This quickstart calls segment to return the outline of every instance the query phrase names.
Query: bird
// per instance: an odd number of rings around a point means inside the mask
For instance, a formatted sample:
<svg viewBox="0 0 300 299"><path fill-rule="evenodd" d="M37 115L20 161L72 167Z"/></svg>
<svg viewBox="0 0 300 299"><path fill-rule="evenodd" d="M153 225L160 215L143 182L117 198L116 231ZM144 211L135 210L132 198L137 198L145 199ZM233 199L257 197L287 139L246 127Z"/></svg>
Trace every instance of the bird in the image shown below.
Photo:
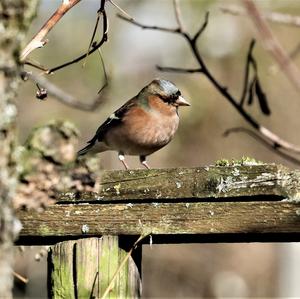
<svg viewBox="0 0 300 299"><path fill-rule="evenodd" d="M146 157L168 144L172 139L179 125L179 121L178 106L190 106L189 102L183 98L179 89L172 82L162 79L154 79L147 85L135 96L108 117L100 126L97 130L93 138L88 141L88 145L78 151L78 157L90 153L99 153L110 150L117 151L119 159L127 170L129 168L125 160L125 155L139 156L140 162L145 168L150 169Z"/></svg>

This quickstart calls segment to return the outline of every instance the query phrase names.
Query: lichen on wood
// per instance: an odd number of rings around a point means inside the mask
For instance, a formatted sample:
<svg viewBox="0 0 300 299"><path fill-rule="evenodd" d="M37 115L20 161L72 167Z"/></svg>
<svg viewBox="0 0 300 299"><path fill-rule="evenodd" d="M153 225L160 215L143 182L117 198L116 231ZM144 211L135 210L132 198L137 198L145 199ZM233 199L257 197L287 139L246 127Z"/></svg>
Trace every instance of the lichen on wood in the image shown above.
<svg viewBox="0 0 300 299"><path fill-rule="evenodd" d="M271 233L276 234L281 233L298 233L300 229L300 202L270 201L246 202L195 202L183 201L179 203L170 202L166 203L134 203L130 205L124 203L104 204L86 204L82 205L64 204L50 206L45 212L37 213L18 212L24 226L21 232L22 242L26 243L26 237L39 239L47 237L63 237L98 236L110 234L117 235L143 235L147 234L158 235L187 235L186 242L188 242L188 235L223 234L239 234L256 233L260 234ZM81 228L84 223L89 227L88 233L83 233ZM40 227L47 225L47 232Z"/></svg>
<svg viewBox="0 0 300 299"><path fill-rule="evenodd" d="M102 177L100 188L100 192L94 193L89 192L73 193L72 192L62 193L58 200L63 201L68 201L76 203L82 201L96 201L100 202L117 200L132 201L150 200L157 201L168 199L168 200L189 199L201 200L209 199L213 201L221 200L225 197L233 197L237 199L240 197L269 196L280 196L295 200L300 199L300 172L296 170L292 171L282 166L273 164L259 164L257 165L213 166L189 168L139 170L119 171L104 171Z"/></svg>
<svg viewBox="0 0 300 299"><path fill-rule="evenodd" d="M300 207L299 196L299 170L292 171L282 166L264 164L251 166L215 166L192 168L115 171L104 172L101 183L102 189L99 193L83 193L79 198L63 195L62 199L42 213L30 213L19 211L19 215L24 227L20 235L24 237L29 236L37 238L48 236L56 237L73 236L87 236L111 234L116 235L141 235L145 234L164 235L228 234L265 233L275 234L282 233L296 233L300 231L299 211ZM83 233L82 226L89 227Z"/></svg>
<svg viewBox="0 0 300 299"><path fill-rule="evenodd" d="M140 275L131 257L122 268L118 268L127 253L119 248L118 237L114 236L105 236L101 238L92 238L61 242L52 247L49 257L51 266L49 272L51 283L51 288L50 295L54 298L101 298L109 285L116 272L117 276L107 298L135 298L140 297L141 289Z"/></svg>

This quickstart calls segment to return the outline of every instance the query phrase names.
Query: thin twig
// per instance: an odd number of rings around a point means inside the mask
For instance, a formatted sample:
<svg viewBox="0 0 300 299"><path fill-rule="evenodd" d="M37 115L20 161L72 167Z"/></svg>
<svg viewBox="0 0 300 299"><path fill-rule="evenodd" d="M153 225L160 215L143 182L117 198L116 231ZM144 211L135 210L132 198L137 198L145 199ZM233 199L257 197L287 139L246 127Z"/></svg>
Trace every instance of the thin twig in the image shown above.
<svg viewBox="0 0 300 299"><path fill-rule="evenodd" d="M204 22L196 34L192 39L188 33L189 32L182 32L178 29L173 29L149 25L145 25L140 23L136 21L131 20L123 16L118 16L122 19L143 29L159 30L171 33L176 33L181 36L184 37L190 47L193 54L200 67L201 72L223 96L227 100L229 101L245 120L256 130L262 135L269 140L272 145L278 149L280 147L288 150L295 153L300 153L300 147L288 142L281 138L277 135L264 127L255 119L241 106L239 101L230 93L227 88L217 81L217 80L209 70L206 65L198 49L196 44L197 40L203 32L206 27L208 23L208 14L207 14ZM183 69L175 68L167 68L167 71L171 71L183 73Z"/></svg>
<svg viewBox="0 0 300 299"><path fill-rule="evenodd" d="M24 79L29 79L35 83L39 89L36 96L40 99L44 99L48 94L51 95L61 102L67 105L77 109L88 111L92 111L98 107L105 99L101 93L108 85L108 78L103 59L99 51L100 59L104 74L104 83L98 92L97 97L90 102L86 103L79 100L74 97L46 79L43 75L48 74L74 63L79 61L97 50L100 50L101 45L107 40L108 28L108 21L105 10L105 0L101 0L100 5L98 12L98 16L89 47L88 52L75 59L62 65L47 70L38 63L33 62L30 60L26 60L25 63L45 71L44 74L39 76L28 72L22 72L21 75ZM102 39L97 43L93 42L98 26L100 15L101 13L103 17L103 28ZM41 95L41 89L43 89L43 94Z"/></svg>
<svg viewBox="0 0 300 299"><path fill-rule="evenodd" d="M28 280L30 279L26 278L18 273L14 271L13 272L13 276L14 276L18 279L25 284L26 284L30 281Z"/></svg>
<svg viewBox="0 0 300 299"><path fill-rule="evenodd" d="M293 50L289 53L289 57L292 59L294 59L299 55L300 51L300 42L298 42L298 43Z"/></svg>
<svg viewBox="0 0 300 299"><path fill-rule="evenodd" d="M178 25L180 32L183 32L184 30L183 24L181 16L181 9L180 11L178 0L173 0L173 4L175 15L176 21Z"/></svg>
<svg viewBox="0 0 300 299"><path fill-rule="evenodd" d="M196 43L198 38L200 37L203 32L206 28L208 24L209 16L209 12L206 12L205 16L205 20L204 22L194 36L192 40L193 43Z"/></svg>
<svg viewBox="0 0 300 299"><path fill-rule="evenodd" d="M114 6L126 16L130 19L134 20L133 19L124 9L123 9L114 2L111 0L108 1Z"/></svg>
<svg viewBox="0 0 300 299"><path fill-rule="evenodd" d="M249 47L246 63L245 73L244 80L243 88L241 97L239 103L240 101L240 105L243 106L247 93L248 89L249 79L250 68L250 64L253 63L252 54L253 49L255 44L255 40L252 40ZM256 64L254 64L255 69L256 68Z"/></svg>
<svg viewBox="0 0 300 299"><path fill-rule="evenodd" d="M261 14L266 20L284 25L300 27L300 16L297 16L284 13L265 11L266 12L261 12ZM247 11L242 7L235 5L227 5L225 6L221 6L220 9L222 12L231 14L237 16L243 16L247 15Z"/></svg>
<svg viewBox="0 0 300 299"><path fill-rule="evenodd" d="M31 73L27 73L27 77L32 81L39 84L42 87L47 91L48 95L50 95L54 97L59 101L64 104L77 109L88 111L92 111L98 107L99 105L105 101L105 97L101 93L97 95L95 99L94 99L89 103L83 102L77 99L68 93L67 93L44 77L45 76L39 76ZM107 80L104 85L101 89L100 92L107 86Z"/></svg>
<svg viewBox="0 0 300 299"><path fill-rule="evenodd" d="M273 151L280 156L285 159L297 165L300 165L300 160L286 153L279 150L280 149L276 147L276 144L272 143L271 144L261 136L257 133L249 129L241 127L234 127L236 128L231 128L227 130L223 133L224 137L227 137L233 133L246 133L264 146L268 148L269 150Z"/></svg>
<svg viewBox="0 0 300 299"><path fill-rule="evenodd" d="M27 45L22 52L20 56L20 61L25 61L26 57L34 50L38 48L43 47L47 41L42 39L46 38L45 37L63 16L66 13L74 6L80 2L81 0L67 0L63 1L62 2L60 6L59 6L55 12L47 21L38 32Z"/></svg>
<svg viewBox="0 0 300 299"><path fill-rule="evenodd" d="M108 86L108 76L107 74L105 65L103 57L101 51L100 47L98 50L98 51L100 58L101 63L104 75L104 83L100 89L99 88L98 94L100 94L104 89L105 88Z"/></svg>
<svg viewBox="0 0 300 299"><path fill-rule="evenodd" d="M93 283L91 291L89 298L89 299L93 299L94 297L94 289L96 285L97 278L99 275L99 271L97 271L93 281Z"/></svg>
<svg viewBox="0 0 300 299"><path fill-rule="evenodd" d="M150 234L144 234L146 235L141 235L123 259L113 275L111 280L103 294L101 298L102 299L104 299L108 294L111 290L115 280L122 269L130 257L133 251L141 240L142 240Z"/></svg>
<svg viewBox="0 0 300 299"><path fill-rule="evenodd" d="M101 40L92 47L88 52L83 54L76 58L72 60L57 66L50 69L49 69L47 73L53 73L56 71L73 64L78 62L85 58L88 55L92 54L106 42L108 38L108 19L103 5L102 15L103 17L103 34ZM102 0L103 3L105 3L105 0Z"/></svg>
<svg viewBox="0 0 300 299"><path fill-rule="evenodd" d="M123 20L133 24L143 29L156 30L158 30L171 33L180 33L180 29L178 28L171 28L156 26L151 26L145 25L141 23L135 21L134 19L130 18L127 17L120 14L117 14L118 17Z"/></svg>
<svg viewBox="0 0 300 299"><path fill-rule="evenodd" d="M298 41L298 43L288 54L291 60L295 60L300 53L300 44ZM270 74L271 73L273 75L279 72L281 68L280 67L278 64L274 64L269 67Z"/></svg>
<svg viewBox="0 0 300 299"><path fill-rule="evenodd" d="M259 13L268 21L285 25L291 26L300 27L300 16L292 15L284 13L280 13L271 11L263 11ZM220 7L220 10L225 13L228 13L235 16L244 16L248 15L248 13L243 7L235 5L228 5ZM291 60L294 60L296 57L300 52L300 44L299 42L296 46L288 55ZM281 68L278 66L274 65L270 67L272 73L278 72Z"/></svg>
<svg viewBox="0 0 300 299"><path fill-rule="evenodd" d="M35 68L43 71L46 72L49 70L38 62L31 59L26 59L24 62L24 64L31 66Z"/></svg>
<svg viewBox="0 0 300 299"><path fill-rule="evenodd" d="M100 10L97 11L97 16L96 21L92 35L87 51L83 64L83 68L85 66L88 55L89 52L94 41L95 35L96 34L99 22L101 13L100 14Z"/></svg>
<svg viewBox="0 0 300 299"><path fill-rule="evenodd" d="M157 65L156 68L161 71L167 72L171 72L186 73L201 73L202 71L202 69L200 68L192 69L182 68L168 67L164 67Z"/></svg>
<svg viewBox="0 0 300 299"><path fill-rule="evenodd" d="M274 35L265 19L258 9L253 0L242 0L259 33L261 37L265 49L271 53L275 60L279 65L289 79L298 90L300 90L300 72L296 65L292 61L289 56L280 44L278 40Z"/></svg>

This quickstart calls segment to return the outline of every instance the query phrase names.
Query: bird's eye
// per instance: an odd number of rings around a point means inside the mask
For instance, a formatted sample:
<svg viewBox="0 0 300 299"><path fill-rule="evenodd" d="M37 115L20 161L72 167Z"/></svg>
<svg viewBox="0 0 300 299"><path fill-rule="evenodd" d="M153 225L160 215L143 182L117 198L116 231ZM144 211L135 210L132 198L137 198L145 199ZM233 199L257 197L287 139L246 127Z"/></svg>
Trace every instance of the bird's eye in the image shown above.
<svg viewBox="0 0 300 299"><path fill-rule="evenodd" d="M175 102L181 94L179 90L178 92L171 94L168 96L156 95L159 97L165 102L169 104L171 104Z"/></svg>
<svg viewBox="0 0 300 299"><path fill-rule="evenodd" d="M178 90L176 93L171 95L171 99L174 101L178 99L178 98L181 94L182 93Z"/></svg>

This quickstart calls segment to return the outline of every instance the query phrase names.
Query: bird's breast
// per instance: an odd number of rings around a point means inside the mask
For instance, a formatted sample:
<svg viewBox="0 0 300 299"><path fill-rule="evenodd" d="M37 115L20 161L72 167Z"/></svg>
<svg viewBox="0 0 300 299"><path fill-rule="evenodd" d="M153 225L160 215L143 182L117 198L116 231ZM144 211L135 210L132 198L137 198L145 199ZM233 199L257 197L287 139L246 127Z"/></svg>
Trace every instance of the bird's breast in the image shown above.
<svg viewBox="0 0 300 299"><path fill-rule="evenodd" d="M123 152L128 155L148 155L161 148L170 142L174 135L178 127L179 122L179 118L176 112L166 115L160 113L155 111L149 112L139 108L133 109L125 116L121 125L111 130L109 134L105 137L105 141L112 149Z"/></svg>

